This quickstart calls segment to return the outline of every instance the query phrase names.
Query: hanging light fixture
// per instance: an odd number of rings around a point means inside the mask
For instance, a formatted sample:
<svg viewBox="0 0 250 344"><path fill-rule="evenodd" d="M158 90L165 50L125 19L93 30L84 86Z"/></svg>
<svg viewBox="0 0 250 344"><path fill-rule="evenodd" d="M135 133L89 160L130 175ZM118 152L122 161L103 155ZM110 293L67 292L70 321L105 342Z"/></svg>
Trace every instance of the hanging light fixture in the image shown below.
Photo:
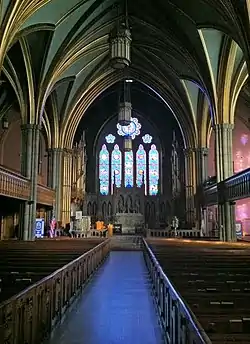
<svg viewBox="0 0 250 344"><path fill-rule="evenodd" d="M121 90L119 96L118 115L118 123L122 126L128 126L131 122L132 106L131 101L130 88L130 84L126 82L126 79L124 78L121 83Z"/></svg>
<svg viewBox="0 0 250 344"><path fill-rule="evenodd" d="M129 66L131 62L131 41L132 43L131 33L129 28L128 17L127 4L127 0L125 0L125 14L121 20L119 17L119 7L118 10L118 18L117 23L115 29L111 32L109 41L110 45L110 62L113 69L119 70Z"/></svg>
<svg viewBox="0 0 250 344"><path fill-rule="evenodd" d="M127 152L131 151L132 149L132 140L131 136L128 135L124 137L124 151Z"/></svg>

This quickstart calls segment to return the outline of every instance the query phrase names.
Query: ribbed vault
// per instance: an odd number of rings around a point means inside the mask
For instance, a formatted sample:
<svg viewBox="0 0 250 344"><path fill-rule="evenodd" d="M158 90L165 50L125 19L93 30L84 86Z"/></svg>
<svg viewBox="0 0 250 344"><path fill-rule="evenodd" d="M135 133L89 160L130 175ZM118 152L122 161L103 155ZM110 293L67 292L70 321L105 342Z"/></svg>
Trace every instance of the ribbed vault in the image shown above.
<svg viewBox="0 0 250 344"><path fill-rule="evenodd" d="M109 64L109 34L116 24L118 14L116 4L123 6L123 1L105 0L3 0L1 10L0 66L2 70L2 78L0 104L0 116L4 115L11 105L19 106L23 123L42 123L47 134L49 144L54 147L71 147L77 127L84 113L94 100L106 89L121 79L122 75L112 70ZM216 123L233 123L236 103L240 92L248 77L248 68L250 60L249 33L250 4L248 0L197 0L193 1L179 0L166 1L162 0L136 1L128 0L129 23L132 31L132 54L131 77L153 89L171 107L184 134L186 146L207 145L207 139L212 125Z"/></svg>

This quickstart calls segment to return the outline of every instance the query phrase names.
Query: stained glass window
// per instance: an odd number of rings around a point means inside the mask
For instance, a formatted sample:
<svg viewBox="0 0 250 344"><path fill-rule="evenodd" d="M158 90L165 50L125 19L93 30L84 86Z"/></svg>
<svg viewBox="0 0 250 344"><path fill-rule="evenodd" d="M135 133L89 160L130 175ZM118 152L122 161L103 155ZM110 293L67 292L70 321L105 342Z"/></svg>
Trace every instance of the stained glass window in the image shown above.
<svg viewBox="0 0 250 344"><path fill-rule="evenodd" d="M138 149L136 153L136 183L138 187L141 187L144 179L144 183L146 184L146 153L142 144L140 144Z"/></svg>
<svg viewBox="0 0 250 344"><path fill-rule="evenodd" d="M145 134L142 138L142 139L145 144L153 142L152 141L152 136L148 134Z"/></svg>
<svg viewBox="0 0 250 344"><path fill-rule="evenodd" d="M112 182L112 186L114 183L117 187L121 187L122 169L122 157L121 152L118 145L116 144L112 152L111 159L111 164Z"/></svg>
<svg viewBox="0 0 250 344"><path fill-rule="evenodd" d="M149 152L149 176L148 180L149 184L149 195L157 195L159 190L158 191L159 173L159 155L158 150L157 150L155 145L151 145L151 148Z"/></svg>
<svg viewBox="0 0 250 344"><path fill-rule="evenodd" d="M131 136L132 139L135 139L136 136L140 135L141 124L139 122L137 118L131 118L131 121L129 125L127 126L121 126L118 122L117 127L117 131L118 135L123 136Z"/></svg>
<svg viewBox="0 0 250 344"><path fill-rule="evenodd" d="M114 143L116 138L115 137L114 135L110 134L108 134L105 138L107 143L110 143L108 144L113 143Z"/></svg>
<svg viewBox="0 0 250 344"><path fill-rule="evenodd" d="M99 173L100 189L100 193L103 195L108 195L109 191L109 153L107 149L107 146L104 144L101 149L99 155Z"/></svg>
<svg viewBox="0 0 250 344"><path fill-rule="evenodd" d="M125 152L124 158L125 160L125 187L133 187L134 178L133 177L133 151L128 151L130 152Z"/></svg>

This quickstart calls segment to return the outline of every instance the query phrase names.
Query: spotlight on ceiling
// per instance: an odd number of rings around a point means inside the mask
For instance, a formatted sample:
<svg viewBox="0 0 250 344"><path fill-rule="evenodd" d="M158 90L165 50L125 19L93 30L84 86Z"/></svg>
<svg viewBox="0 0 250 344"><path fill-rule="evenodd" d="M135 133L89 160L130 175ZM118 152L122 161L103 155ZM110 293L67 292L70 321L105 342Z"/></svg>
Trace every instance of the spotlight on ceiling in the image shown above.
<svg viewBox="0 0 250 344"><path fill-rule="evenodd" d="M126 79L125 82L128 83L132 83L134 81L131 79Z"/></svg>

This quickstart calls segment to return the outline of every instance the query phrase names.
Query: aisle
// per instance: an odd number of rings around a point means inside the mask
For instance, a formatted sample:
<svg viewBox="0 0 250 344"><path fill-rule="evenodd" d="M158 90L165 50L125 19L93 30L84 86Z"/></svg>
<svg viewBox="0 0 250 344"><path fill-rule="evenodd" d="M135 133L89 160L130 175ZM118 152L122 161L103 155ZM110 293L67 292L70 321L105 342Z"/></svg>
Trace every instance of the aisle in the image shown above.
<svg viewBox="0 0 250 344"><path fill-rule="evenodd" d="M150 284L142 252L111 252L110 256L105 263L98 271L90 283L85 289L80 299L67 314L63 323L57 327L53 334L46 344L137 344L162 344L161 332L151 294Z"/></svg>

